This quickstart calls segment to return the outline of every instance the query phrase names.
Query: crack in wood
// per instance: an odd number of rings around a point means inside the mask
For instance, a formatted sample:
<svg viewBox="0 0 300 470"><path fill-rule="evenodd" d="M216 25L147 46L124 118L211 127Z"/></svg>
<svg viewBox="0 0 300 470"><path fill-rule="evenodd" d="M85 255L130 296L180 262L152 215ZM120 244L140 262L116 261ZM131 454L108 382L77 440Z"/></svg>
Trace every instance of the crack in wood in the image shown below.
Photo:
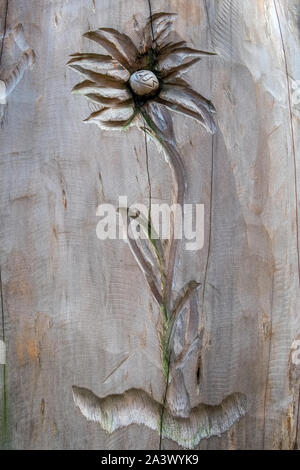
<svg viewBox="0 0 300 470"><path fill-rule="evenodd" d="M286 52L282 29L277 6L276 0L273 0L275 10L278 23L282 47L285 69L287 88L289 115L291 135L292 149L293 154L294 176L295 202L296 233L297 255L298 269L298 273L299 287L300 285L300 258L299 235L299 227L298 204L298 194L297 171L295 141L292 109L291 98L291 93L289 80L289 76Z"/></svg>
<svg viewBox="0 0 300 470"><path fill-rule="evenodd" d="M0 266L0 293L1 303L0 301L1 306L1 310L2 328L2 337L4 343L5 341L5 332L4 315L4 309L3 294L2 277L2 270Z"/></svg>
<svg viewBox="0 0 300 470"><path fill-rule="evenodd" d="M0 55L0 64L1 66L3 52L4 46L4 39L6 34L7 28L8 9L8 0L6 0L6 3L4 9L5 13L4 14L4 20L3 33L1 42Z"/></svg>
<svg viewBox="0 0 300 470"><path fill-rule="evenodd" d="M206 289L207 281L208 270L210 261L211 253L212 228L212 215L213 193L214 170L214 138L212 135L211 154L211 170L210 193L210 197L209 220L209 227L208 242L207 257L205 265L203 284L202 295L202 309L204 312L204 306Z"/></svg>
<svg viewBox="0 0 300 470"><path fill-rule="evenodd" d="M299 446L298 445L298 432L300 424L300 388L299 386L298 399L297 415L296 420L296 431L294 443L293 449L296 450L298 450Z"/></svg>
<svg viewBox="0 0 300 470"><path fill-rule="evenodd" d="M2 403L0 415L2 419L1 420L1 436L0 434L1 439L0 441L4 447L6 446L7 434L7 400L6 379L6 360L2 367L2 394L1 399ZM5 327L4 306L3 295L2 274L2 270L0 266L0 294L1 316L2 327L1 329L2 335L2 339L5 346L6 333L5 335Z"/></svg>
<svg viewBox="0 0 300 470"><path fill-rule="evenodd" d="M287 91L291 137L293 158L294 174L295 209L296 233L297 264L298 270L298 281L300 286L300 263L299 240L299 229L298 206L298 196L297 173L295 143L292 111L291 98L291 94L288 69L287 58L283 36L283 33L278 10L276 0L273 0L273 4L278 24L280 38L282 49L284 64L287 87ZM269 386L270 367L272 350L272 338L273 320L271 315L270 337L269 340L268 357L267 374L264 398L263 413L263 448L265 448L266 442L266 421L268 393L270 393ZM299 401L298 404L295 445L297 446L298 420L299 418ZM300 398L300 389L299 391L299 400ZM272 313L273 308L271 308Z"/></svg>
<svg viewBox="0 0 300 470"><path fill-rule="evenodd" d="M7 30L8 7L8 0L6 0L6 3L4 7L3 6L5 14L3 15L4 19L3 25L3 29L4 30L0 31L1 42L0 55L0 66L1 68L4 45L4 40ZM1 106L1 98L0 101L0 128L4 127L5 116L6 106L7 105ZM3 92L3 90L4 84L0 80L0 96ZM2 13L2 8L1 11Z"/></svg>
<svg viewBox="0 0 300 470"><path fill-rule="evenodd" d="M155 44L154 31L153 26L152 13L152 9L151 0L148 0L149 12L150 21L151 29L152 40Z"/></svg>

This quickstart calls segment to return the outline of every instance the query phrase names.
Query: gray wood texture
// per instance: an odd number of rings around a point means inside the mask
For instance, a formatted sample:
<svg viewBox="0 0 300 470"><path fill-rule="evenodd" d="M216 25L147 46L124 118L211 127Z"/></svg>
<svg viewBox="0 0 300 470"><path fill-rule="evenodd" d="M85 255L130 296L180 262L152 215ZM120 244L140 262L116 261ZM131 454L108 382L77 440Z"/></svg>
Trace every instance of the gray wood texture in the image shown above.
<svg viewBox="0 0 300 470"><path fill-rule="evenodd" d="M0 110L0 197L1 333L7 346L7 364L0 365L1 447L20 449L158 449L159 434L144 426L134 425L107 435L97 423L88 422L73 402L72 386L85 387L101 397L139 387L160 402L165 391L156 326L158 309L127 245L121 241L96 239L96 207L104 201L118 205L118 195L127 195L129 203L148 202L148 184L144 135L133 127L127 134L100 131L97 127L81 122L91 112L85 100L72 96L70 91L78 79L65 65L70 53L100 50L81 36L87 31L105 26L131 33L135 19L143 21L149 16L148 0L30 0L0 0L0 34L22 22L26 38L36 54L36 64L25 75ZM184 375L192 405L217 405L230 395L243 393L247 398L247 414L221 436L201 440L198 449L291 449L300 446L299 393L300 367L294 353L300 334L298 191L300 182L299 82L300 10L297 0L151 0L153 12L178 12L177 33L196 47L219 52L218 58L205 58L188 73L194 88L213 102L217 111L217 132L212 138L197 123L179 115L173 116L179 151L184 161L188 185L185 202L205 204L205 245L201 251L194 253L180 249L175 288L179 291L191 278L203 284L197 295L199 311L198 327L205 332L200 354L201 367L197 378L198 362L188 362ZM170 197L171 177L169 167L151 142L149 146L150 176L153 202L167 202ZM11 39L0 39L1 62L0 77L18 62L21 53ZM164 449L181 448L173 441L164 439Z"/></svg>

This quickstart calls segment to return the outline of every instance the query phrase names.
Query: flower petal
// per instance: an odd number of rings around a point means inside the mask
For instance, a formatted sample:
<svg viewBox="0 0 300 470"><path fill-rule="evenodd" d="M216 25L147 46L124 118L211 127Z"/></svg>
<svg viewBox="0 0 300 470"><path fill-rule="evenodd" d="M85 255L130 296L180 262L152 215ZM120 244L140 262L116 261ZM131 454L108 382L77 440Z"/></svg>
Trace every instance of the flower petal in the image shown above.
<svg viewBox="0 0 300 470"><path fill-rule="evenodd" d="M162 47L166 38L167 38L173 29L173 25L176 18L177 18L177 14L169 13L156 13L151 16L148 20L144 29L144 35L146 39L146 46L149 47L155 43L157 46Z"/></svg>
<svg viewBox="0 0 300 470"><path fill-rule="evenodd" d="M126 100L121 100L117 98L107 98L103 97L98 94L90 93L92 94L89 94L85 95L87 99L93 103L107 107L111 107L112 108L119 105L120 103L127 104L132 104L134 100L130 99Z"/></svg>
<svg viewBox="0 0 300 470"><path fill-rule="evenodd" d="M152 15L152 17L148 18L148 22L152 23L153 28L155 29L158 34L162 32L167 22L174 22L177 18L177 13L170 13L160 12Z"/></svg>
<svg viewBox="0 0 300 470"><path fill-rule="evenodd" d="M177 66L179 66L197 57L201 58L205 56L217 55L212 52L207 52L194 49L187 47L181 47L175 48L172 52L161 54L158 58L158 70L163 72L168 71Z"/></svg>
<svg viewBox="0 0 300 470"><path fill-rule="evenodd" d="M186 41L181 41L177 42L170 42L166 44L161 48L160 49L159 53L162 55L163 54L168 54L172 52L173 52L173 50L177 49L177 48L186 46Z"/></svg>
<svg viewBox="0 0 300 470"><path fill-rule="evenodd" d="M207 100L203 102L201 95L198 95L197 93L187 89L171 87L166 88L161 91L157 100L160 103L175 111L186 115L199 121L207 131L213 134L216 130L215 124L210 112Z"/></svg>
<svg viewBox="0 0 300 470"><path fill-rule="evenodd" d="M134 71L133 68L134 63L138 54L138 50L137 49L130 38L126 35L119 32L111 28L101 28L97 30L89 32L84 34L83 36L96 42L106 49L109 54L121 64L125 68L132 73Z"/></svg>
<svg viewBox="0 0 300 470"><path fill-rule="evenodd" d="M161 31L161 32L156 35L155 39L158 44L161 45L163 42L169 35L173 29L173 21L169 21L165 23L164 27Z"/></svg>
<svg viewBox="0 0 300 470"><path fill-rule="evenodd" d="M164 89L167 90L172 89L176 94L176 90L183 90L185 94L185 96L190 96L191 100L192 100L198 103L198 105L204 106L210 113L215 113L216 111L214 106L211 101L210 101L204 97L199 93L192 88L191 87L186 81L180 78L176 79L172 82L168 82L168 83L164 85Z"/></svg>
<svg viewBox="0 0 300 470"><path fill-rule="evenodd" d="M95 94L99 95L105 98L116 98L122 101L128 100L131 97L127 88L120 82L110 80L112 79L105 78L103 81L103 86L99 85L92 81L86 80L82 82L75 85L72 91L73 94L83 94L81 95Z"/></svg>
<svg viewBox="0 0 300 470"><path fill-rule="evenodd" d="M134 109L132 105L128 104L121 104L116 106L113 108L109 108L107 107L93 113L86 119L83 121L85 122L98 124L101 128L108 129L121 129L129 125L132 121L135 115Z"/></svg>
<svg viewBox="0 0 300 470"><path fill-rule="evenodd" d="M97 54L91 53L78 53L76 54L72 54L71 58L67 64L70 66L74 65L78 65L84 68L89 69L95 72L104 74L121 80L128 81L130 75L128 71L116 60L112 59L112 57L108 55Z"/></svg>
<svg viewBox="0 0 300 470"><path fill-rule="evenodd" d="M179 65L174 65L174 66L160 72L160 76L163 78L170 79L175 77L179 77L184 73L193 65L199 61L202 60L198 57L196 58L190 58L186 63Z"/></svg>
<svg viewBox="0 0 300 470"><path fill-rule="evenodd" d="M122 78L115 76L110 76L107 74L99 73L89 69L79 66L81 65L76 65L70 64L69 67L77 71L82 75L100 85L101 86L107 86L108 82L120 84L124 84L127 82L122 79Z"/></svg>

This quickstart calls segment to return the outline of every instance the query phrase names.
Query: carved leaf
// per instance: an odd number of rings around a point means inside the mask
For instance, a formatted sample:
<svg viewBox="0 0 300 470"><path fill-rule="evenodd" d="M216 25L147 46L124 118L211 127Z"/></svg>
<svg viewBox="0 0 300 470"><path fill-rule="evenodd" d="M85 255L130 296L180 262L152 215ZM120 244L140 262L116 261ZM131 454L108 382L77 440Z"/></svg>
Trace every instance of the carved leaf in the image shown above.
<svg viewBox="0 0 300 470"><path fill-rule="evenodd" d="M150 249L151 253L154 249L154 253L159 262L162 265L157 268L160 269L164 262L164 252L162 244L156 231L152 224L150 222L150 226L149 228L148 220L145 219L142 214L137 215L139 216L134 217L134 219L140 226L144 233L150 243Z"/></svg>
<svg viewBox="0 0 300 470"><path fill-rule="evenodd" d="M174 418L176 417L181 418L189 418L191 411L191 406L188 392L187 391L182 372L180 368L172 370L172 378L168 388L167 399L167 403L170 411Z"/></svg>
<svg viewBox="0 0 300 470"><path fill-rule="evenodd" d="M147 259L147 257L135 240L131 237L130 228L130 223L133 217L127 217L128 213L127 209L122 208L118 208L118 212L119 212L122 218L123 224L124 229L127 235L127 239L126 240L135 259L146 279L150 289L154 297L160 306L162 299L161 295L159 291L159 279L157 279L156 274L152 268L152 264Z"/></svg>
<svg viewBox="0 0 300 470"><path fill-rule="evenodd" d="M84 34L84 38L85 37L94 41L101 45L105 50L125 68L132 73L134 71L133 68L134 63L138 55L138 51L130 38L125 34L121 33L114 29L110 28L101 28L97 30L89 32Z"/></svg>
<svg viewBox="0 0 300 470"><path fill-rule="evenodd" d="M181 311L185 304L189 299L191 294L195 292L201 285L201 283L192 280L187 283L180 291L174 303L174 306L172 311L172 315L176 316Z"/></svg>
<svg viewBox="0 0 300 470"><path fill-rule="evenodd" d="M134 424L144 425L155 431L159 431L161 415L161 404L155 400L143 390L131 389L122 394L111 395L101 399L91 391L85 388L73 386L73 397L76 405L87 420L99 423L106 432L112 433L118 429ZM219 436L230 428L246 414L247 408L247 401L245 395L238 393L233 393L225 398L219 405L212 405L200 404L192 409L188 418L178 418L173 416L168 409L165 409L162 427L162 437L170 439L176 442L184 448L193 449L203 439L213 436Z"/></svg>

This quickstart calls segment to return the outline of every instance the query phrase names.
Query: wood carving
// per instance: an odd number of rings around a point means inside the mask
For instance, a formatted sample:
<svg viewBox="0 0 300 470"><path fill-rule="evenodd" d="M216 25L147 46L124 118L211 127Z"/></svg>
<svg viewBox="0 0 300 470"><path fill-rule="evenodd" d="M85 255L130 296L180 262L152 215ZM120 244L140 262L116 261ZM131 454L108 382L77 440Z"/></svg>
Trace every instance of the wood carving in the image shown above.
<svg viewBox="0 0 300 470"><path fill-rule="evenodd" d="M84 121L97 124L101 129L124 130L135 125L160 145L164 152L172 173L172 203L183 207L185 190L187 184L183 164L177 148L170 109L197 120L212 135L216 130L213 114L215 110L213 104L192 88L182 77L189 68L203 58L215 53L190 48L185 41L170 39L176 14L158 13L150 17L141 32L142 44L138 48L128 36L110 28L102 28L87 33L83 36L96 42L110 54L78 53L72 55L68 65L86 79L73 88L73 93L82 95L100 107ZM150 397L137 390L128 390L124 396L114 396L98 399L93 393L79 387L73 386L74 400L87 418L98 421L105 430L111 432L120 427L134 423L142 423L158 430L160 438L168 437L187 447L194 447L202 437L218 434L226 430L238 419L246 413L245 398L241 399L237 396L227 397L217 408L201 405L199 409L191 409L189 394L184 385L182 370L189 357L201 345L201 336L195 327L198 316L197 303L193 298L200 285L197 281L190 281L176 298L172 289L176 268L178 241L174 235L175 226L174 215L171 221L171 239L166 247L153 236L150 201L147 221L138 213L119 214L127 217L126 228L129 246L145 278L161 312L159 331L161 350L162 368L165 379L165 392L159 404ZM147 247L140 246L130 235L130 222L136 221L148 236ZM215 427L211 422L218 409L222 410L230 416L225 427ZM202 417L203 412L207 418L206 431L202 432ZM109 425L106 421L108 414L113 425ZM174 348L174 338L181 347ZM179 431L184 422L184 430Z"/></svg>
<svg viewBox="0 0 300 470"><path fill-rule="evenodd" d="M32 48L28 44L25 38L24 32L22 24L18 24L15 28L7 32L5 36L7 38L12 37L20 50L22 51L22 56L12 70L1 79L0 80L0 104L5 104L6 100L9 95L15 88L22 78L27 69L32 67L35 61L35 54Z"/></svg>

